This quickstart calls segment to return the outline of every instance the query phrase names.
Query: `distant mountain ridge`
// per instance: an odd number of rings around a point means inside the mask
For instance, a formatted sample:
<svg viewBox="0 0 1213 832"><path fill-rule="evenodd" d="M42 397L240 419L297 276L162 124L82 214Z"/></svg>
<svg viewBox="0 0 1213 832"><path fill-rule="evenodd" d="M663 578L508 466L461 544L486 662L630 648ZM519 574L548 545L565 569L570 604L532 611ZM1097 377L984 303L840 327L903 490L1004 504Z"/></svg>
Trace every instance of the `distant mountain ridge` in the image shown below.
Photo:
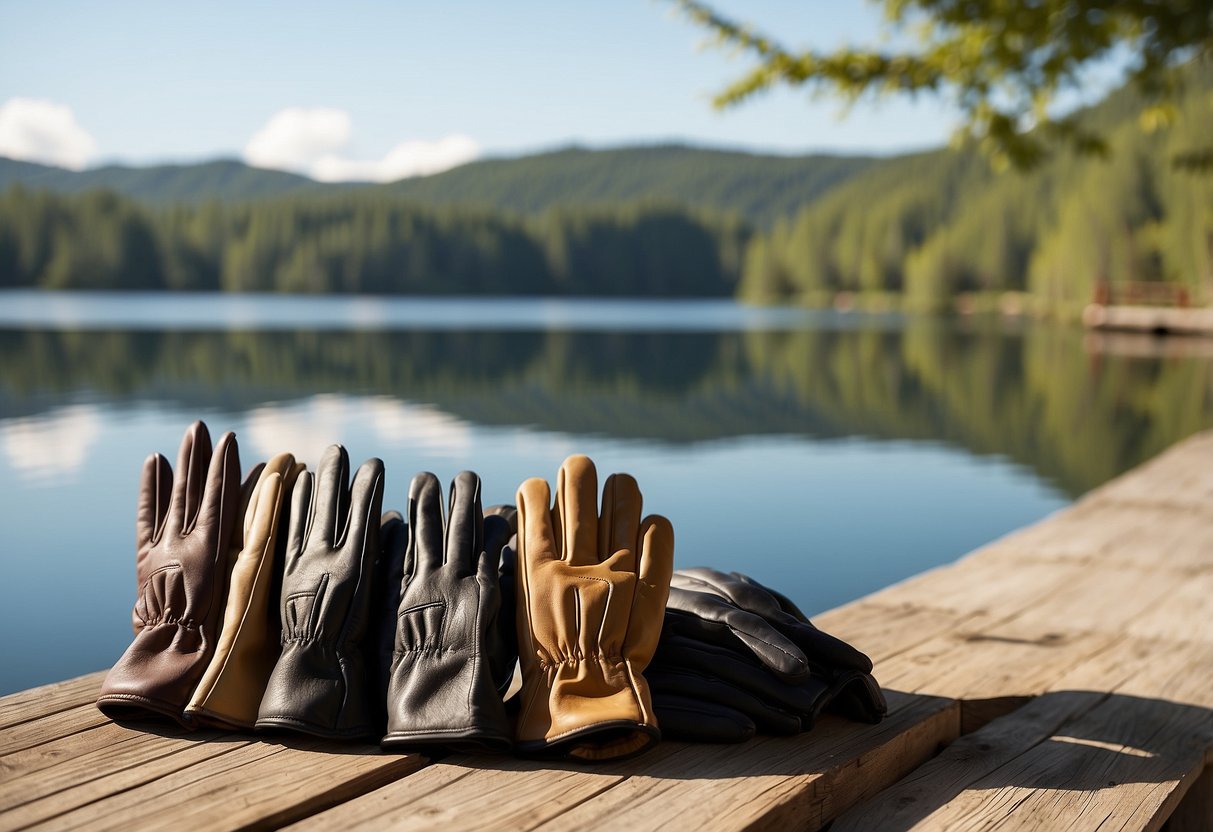
<svg viewBox="0 0 1213 832"><path fill-rule="evenodd" d="M379 185L364 183L320 183L296 174L252 167L235 160L143 167L112 165L80 172L0 157L0 192L14 185L67 194L103 188L147 202L239 201L293 195L358 191L406 198L424 206L472 206L519 214L539 214L551 208L609 206L657 201L717 213L730 213L763 227L789 214L881 160L873 157L820 155L778 156L677 145L659 145L596 150L573 147L519 157L482 159L438 174Z"/></svg>
<svg viewBox="0 0 1213 832"><path fill-rule="evenodd" d="M217 160L192 164L177 164L140 167L113 165L78 171L0 157L0 191L17 184L30 188L65 194L104 189L149 202L193 202L211 199L240 200L277 196L307 191L320 192L346 186L325 185L299 175L281 171L254 168L235 160Z"/></svg>

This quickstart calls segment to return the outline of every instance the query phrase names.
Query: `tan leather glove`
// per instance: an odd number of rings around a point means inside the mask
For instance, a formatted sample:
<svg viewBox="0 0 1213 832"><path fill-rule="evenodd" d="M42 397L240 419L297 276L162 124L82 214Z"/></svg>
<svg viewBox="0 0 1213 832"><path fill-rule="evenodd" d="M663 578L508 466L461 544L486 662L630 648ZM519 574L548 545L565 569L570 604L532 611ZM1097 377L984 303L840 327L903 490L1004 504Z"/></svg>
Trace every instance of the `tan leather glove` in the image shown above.
<svg viewBox="0 0 1213 832"><path fill-rule="evenodd" d="M215 653L186 710L187 716L201 723L245 729L253 728L264 689L280 653L280 630L274 586L274 572L283 568L277 552L293 483L306 466L295 462L293 454L281 453L262 466L259 475L248 477L253 486L244 493L243 525L233 531L230 582L220 635Z"/></svg>
<svg viewBox="0 0 1213 832"><path fill-rule="evenodd" d="M649 691L642 674L654 654L660 634L673 566L674 533L668 519L653 514L641 521L642 496L633 477L622 473L608 477L603 491L601 515L597 510L597 475L592 461L583 455L567 458L559 472L555 506L549 510L550 490L546 480L530 478L519 488L517 545L519 654L523 681L518 729L518 749L523 752L585 760L606 760L630 756L651 747L660 737Z"/></svg>

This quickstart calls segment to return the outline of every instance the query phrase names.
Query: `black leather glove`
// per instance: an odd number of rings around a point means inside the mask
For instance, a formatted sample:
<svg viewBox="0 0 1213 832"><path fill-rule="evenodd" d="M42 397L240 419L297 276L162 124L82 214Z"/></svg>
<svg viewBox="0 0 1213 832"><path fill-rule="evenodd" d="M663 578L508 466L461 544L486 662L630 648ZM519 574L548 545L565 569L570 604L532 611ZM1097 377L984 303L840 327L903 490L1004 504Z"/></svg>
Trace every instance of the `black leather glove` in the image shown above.
<svg viewBox="0 0 1213 832"><path fill-rule="evenodd" d="M407 543L408 527L399 511L389 511L382 516L380 531L381 552L375 563L371 607L371 628L368 638L368 652L372 653L370 660L373 664L371 670L372 702L375 715L375 734L380 737L385 733L387 724L387 701L391 670L395 650L396 628Z"/></svg>
<svg viewBox="0 0 1213 832"><path fill-rule="evenodd" d="M482 513L480 478L467 470L456 477L451 486L449 512L444 524L441 487L433 473L418 473L410 487L407 543L396 628L395 650L387 696L388 724L382 743L385 748L428 747L510 749L512 732L499 690L513 664L502 629L515 623L500 621L501 597L499 571L502 548L512 534L507 518Z"/></svg>
<svg viewBox="0 0 1213 832"><path fill-rule="evenodd" d="M809 729L822 709L840 712L853 719L878 723L888 708L872 675L870 659L841 640L817 629L789 599L745 576L702 568L675 571L659 648L648 673L662 733L671 738L736 743L756 733L790 734Z"/></svg>
<svg viewBox="0 0 1213 832"><path fill-rule="evenodd" d="M330 446L315 476L306 471L298 478L293 495L281 603L283 650L266 687L256 724L258 728L287 729L329 738L354 738L371 734L374 728L363 643L368 623L374 560L382 553L379 540L384 474L383 462L376 457L364 463L349 486L349 455L342 446Z"/></svg>

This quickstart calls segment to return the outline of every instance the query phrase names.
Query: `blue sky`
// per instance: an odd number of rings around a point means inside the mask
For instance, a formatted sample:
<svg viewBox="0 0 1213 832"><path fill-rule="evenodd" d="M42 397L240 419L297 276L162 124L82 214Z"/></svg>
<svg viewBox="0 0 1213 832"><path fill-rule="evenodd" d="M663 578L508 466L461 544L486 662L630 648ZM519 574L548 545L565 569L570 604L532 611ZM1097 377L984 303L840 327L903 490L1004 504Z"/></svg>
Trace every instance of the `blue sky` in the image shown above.
<svg viewBox="0 0 1213 832"><path fill-rule="evenodd" d="M931 99L860 104L842 121L839 103L784 89L723 113L712 110L708 96L747 67L748 58L704 47L705 33L661 0L621 0L609 3L533 2L163 3L43 2L0 5L0 106L9 101L7 131L0 124L0 150L52 144L71 120L75 167L114 160L138 164L242 155L258 163L345 178L384 170L418 172L416 153L444 158L515 154L574 143L603 146L671 140L793 153L818 150L887 153L942 144L957 122L949 106ZM847 42L873 42L879 35L879 9L860 0L791 2L717 0L716 7L796 46L834 47Z"/></svg>

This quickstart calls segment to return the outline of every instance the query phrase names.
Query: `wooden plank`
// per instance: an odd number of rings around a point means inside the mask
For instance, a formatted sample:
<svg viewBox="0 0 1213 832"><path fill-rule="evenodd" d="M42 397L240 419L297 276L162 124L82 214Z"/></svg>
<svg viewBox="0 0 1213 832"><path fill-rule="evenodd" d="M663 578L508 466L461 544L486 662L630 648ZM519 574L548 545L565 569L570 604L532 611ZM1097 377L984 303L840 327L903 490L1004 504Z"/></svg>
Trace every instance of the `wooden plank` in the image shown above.
<svg viewBox="0 0 1213 832"><path fill-rule="evenodd" d="M57 767L43 770L27 780L42 795L0 811L0 830L21 829L40 824L50 823L59 828L74 825L89 825L89 810L100 801L155 782L159 779L233 752L250 744L247 738L229 736L222 738L209 737L202 742L180 743L170 753L157 753L164 749L144 747L131 754L118 751L111 760L102 753L91 761L103 769L83 775L78 783L60 789L66 774L81 771L74 764L63 770Z"/></svg>
<svg viewBox="0 0 1213 832"><path fill-rule="evenodd" d="M1025 562L1011 573L1002 560L970 556L954 564L932 570L867 596L866 601L889 607L906 605L970 615L978 614L1002 617L1009 617L1039 602L1068 583L1081 577L1086 570L1085 565L1062 562Z"/></svg>
<svg viewBox="0 0 1213 832"><path fill-rule="evenodd" d="M876 726L860 726L835 717L823 719L812 733L793 738L761 738L740 748L688 746L629 777L626 781L550 820L545 829L620 828L819 828L839 812L897 780L956 737L960 724L955 703L940 698L895 696L896 706L888 719Z"/></svg>
<svg viewBox="0 0 1213 832"><path fill-rule="evenodd" d="M1165 599L1165 603L1160 603L1127 623L1126 630L1134 636L1167 641L1196 641L1213 644L1213 570L1188 578Z"/></svg>
<svg viewBox="0 0 1213 832"><path fill-rule="evenodd" d="M861 648L877 664L944 633L964 626L972 620L971 615L932 609L911 604L889 605L865 598L814 617L812 622L821 629Z"/></svg>
<svg viewBox="0 0 1213 832"><path fill-rule="evenodd" d="M1213 767L1207 767L1196 781L1167 820L1165 827L1166 832L1207 832L1213 828Z"/></svg>
<svg viewBox="0 0 1213 832"><path fill-rule="evenodd" d="M98 672L0 697L0 730L34 719L41 718L91 702L95 702L105 672Z"/></svg>
<svg viewBox="0 0 1213 832"><path fill-rule="evenodd" d="M373 745L341 745L319 740L271 742L232 742L224 754L205 753L217 739L192 746L203 758L142 783L52 816L48 824L59 830L79 828L124 830L161 829L168 823L179 828L238 829L253 826L264 828L282 825L362 794L424 766L424 759L416 755L385 754ZM37 802L19 808L12 813L22 826L27 820L23 811ZM7 826L7 814L0 819Z"/></svg>
<svg viewBox="0 0 1213 832"><path fill-rule="evenodd" d="M380 829L591 827L597 825L657 827L672 822L685 827L708 821L724 828L789 818L819 826L825 816L889 784L958 735L959 717L956 702L890 693L892 714L881 726L863 726L826 716L813 732L794 738L763 738L738 746L665 743L654 752L633 761L594 767L463 757L453 758L298 824L295 828Z"/></svg>
<svg viewBox="0 0 1213 832"><path fill-rule="evenodd" d="M5 810L69 789L77 788L96 779L140 766L145 777L154 761L216 735L208 732L205 738L191 734L185 729L166 725L156 733L137 730L108 722L98 727L0 757L0 806ZM132 783L129 778L123 778L121 788L129 787ZM157 765L154 770L164 773L163 766Z"/></svg>
<svg viewBox="0 0 1213 832"><path fill-rule="evenodd" d="M1026 560L1060 560L1085 563L1102 569L1111 566L1173 570L1190 573L1213 568L1213 512L1193 511L1191 507L1165 504L1145 505L1109 500L1096 500L1082 503L1055 515L1047 521L1014 532L971 556L1000 558L1009 568L1015 568Z"/></svg>
<svg viewBox="0 0 1213 832"><path fill-rule="evenodd" d="M53 712L47 716L20 722L0 732L0 755L8 754L90 729L110 721L92 703L75 707L68 710Z"/></svg>
<svg viewBox="0 0 1213 832"><path fill-rule="evenodd" d="M831 830L939 828L1059 828L1092 829L1106 821L1110 828L1158 828L1181 799L1186 788L1204 768L1207 749L1213 747L1213 691L1207 684L1207 669L1213 665L1213 646L1126 640L1062 676L1051 691L1016 712L961 738L898 784L837 820Z"/></svg>
<svg viewBox="0 0 1213 832"><path fill-rule="evenodd" d="M290 830L376 830L388 828L395 830L450 829L529 829L626 779L633 766L643 764L639 761L597 766L546 764L508 758L458 756L430 766L407 778L392 783L292 826ZM675 744L664 744L651 754L665 756L676 752Z"/></svg>
<svg viewBox="0 0 1213 832"><path fill-rule="evenodd" d="M1051 624L1019 619L1005 623L988 625L945 634L878 666L875 671L882 684L904 691L953 699L978 700L1006 697L1032 697L1042 692L1065 671L1114 644L1115 636L1089 632L1067 632Z"/></svg>
<svg viewBox="0 0 1213 832"><path fill-rule="evenodd" d="M1105 501L1130 502L1148 506L1166 504L1206 512L1213 511L1213 431L1205 431L1176 444L1162 454L1091 492L1083 501Z"/></svg>

